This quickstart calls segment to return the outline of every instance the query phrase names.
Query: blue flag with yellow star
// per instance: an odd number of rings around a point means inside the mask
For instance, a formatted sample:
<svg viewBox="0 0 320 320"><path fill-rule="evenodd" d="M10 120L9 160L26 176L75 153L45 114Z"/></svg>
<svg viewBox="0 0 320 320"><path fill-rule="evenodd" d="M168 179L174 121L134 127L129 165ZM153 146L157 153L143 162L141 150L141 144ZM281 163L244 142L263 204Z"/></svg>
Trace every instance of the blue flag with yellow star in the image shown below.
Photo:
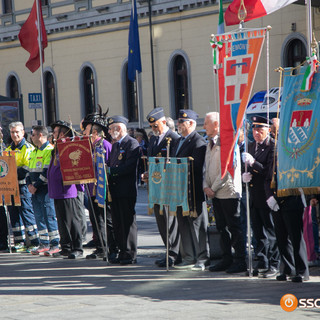
<svg viewBox="0 0 320 320"><path fill-rule="evenodd" d="M128 79L133 82L135 81L136 75L136 71L141 72L142 70L141 64L140 47L137 12L136 4L136 0L132 0L132 4L130 21L129 34L128 43L129 47L128 54Z"/></svg>

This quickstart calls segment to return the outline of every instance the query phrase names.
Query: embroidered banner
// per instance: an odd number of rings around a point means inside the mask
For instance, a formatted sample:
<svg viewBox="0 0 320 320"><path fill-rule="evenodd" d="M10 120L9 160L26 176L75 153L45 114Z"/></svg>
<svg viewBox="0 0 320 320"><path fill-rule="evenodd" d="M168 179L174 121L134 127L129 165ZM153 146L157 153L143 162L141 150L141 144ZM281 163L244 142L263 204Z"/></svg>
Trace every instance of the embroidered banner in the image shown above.
<svg viewBox="0 0 320 320"><path fill-rule="evenodd" d="M63 183L65 185L88 183L96 182L92 159L91 146L88 137L74 137L76 138L59 139L57 142L57 146L59 154L61 173L62 173Z"/></svg>
<svg viewBox="0 0 320 320"><path fill-rule="evenodd" d="M281 196L296 194L300 194L297 188L303 188L304 192L308 194L318 193L317 188L320 184L319 166L320 162L320 150L319 146L320 136L319 124L320 114L320 73L315 73L310 91L304 92L301 91L301 85L304 79L305 67L303 67L298 74L292 75L292 69L286 69L284 75L284 81L279 131L278 154L278 194Z"/></svg>
<svg viewBox="0 0 320 320"><path fill-rule="evenodd" d="M193 215L193 212L190 213L188 201L189 196L188 189L188 172L189 174L188 165L188 158L170 158L170 163L165 163L165 158L149 157L149 179L148 183L149 191L149 214L153 213L153 208L156 203L161 206L161 212L164 205L168 205L170 214L176 214L177 207L181 205L182 209L183 215Z"/></svg>
<svg viewBox="0 0 320 320"><path fill-rule="evenodd" d="M105 205L106 193L106 181L105 160L105 149L103 148L103 144L99 145L101 146L96 146L95 158L96 174L97 180L96 193L96 197L95 201L97 202L99 207L104 207Z"/></svg>
<svg viewBox="0 0 320 320"><path fill-rule="evenodd" d="M260 29L242 32L221 34L215 37L216 46L211 43L214 51L213 55L218 57L218 64L213 68L218 70L219 92L220 118L221 159L221 169L222 177L224 177L227 171L233 176L233 151L237 138L238 132L243 123L244 113L250 97L258 63L265 37L266 29Z"/></svg>
<svg viewBox="0 0 320 320"><path fill-rule="evenodd" d="M9 152L5 151L1 157L0 155L0 206L5 205L12 205L11 197L12 195L14 199L14 203L17 207L21 205L19 191L16 162L14 152Z"/></svg>

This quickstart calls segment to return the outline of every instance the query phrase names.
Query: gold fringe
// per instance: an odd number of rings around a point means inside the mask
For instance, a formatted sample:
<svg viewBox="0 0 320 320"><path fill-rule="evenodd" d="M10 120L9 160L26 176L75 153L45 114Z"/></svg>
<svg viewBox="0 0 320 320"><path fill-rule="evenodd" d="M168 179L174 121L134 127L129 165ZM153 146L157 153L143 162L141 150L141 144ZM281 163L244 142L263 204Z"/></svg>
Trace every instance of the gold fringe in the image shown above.
<svg viewBox="0 0 320 320"><path fill-rule="evenodd" d="M297 196L301 195L301 194L298 188L294 188L290 189L281 189L277 191L277 196L280 197L293 196ZM311 187L309 188L302 188L303 192L308 195L316 194L320 194L320 192L318 188L316 187Z"/></svg>
<svg viewBox="0 0 320 320"><path fill-rule="evenodd" d="M93 183L97 182L96 181L95 177L94 179L78 180L68 181L64 182L66 181L63 181L63 185L67 186L65 185L80 184Z"/></svg>
<svg viewBox="0 0 320 320"><path fill-rule="evenodd" d="M153 213L153 208L148 208L148 215L152 215Z"/></svg>

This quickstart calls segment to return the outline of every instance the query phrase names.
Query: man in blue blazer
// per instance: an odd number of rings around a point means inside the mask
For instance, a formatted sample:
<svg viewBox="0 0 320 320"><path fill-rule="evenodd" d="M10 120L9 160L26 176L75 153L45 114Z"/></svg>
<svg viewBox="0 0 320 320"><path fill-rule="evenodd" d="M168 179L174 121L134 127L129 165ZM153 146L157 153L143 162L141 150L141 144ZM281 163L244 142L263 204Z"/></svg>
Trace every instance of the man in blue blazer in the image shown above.
<svg viewBox="0 0 320 320"><path fill-rule="evenodd" d="M137 229L135 209L137 194L137 168L139 156L139 145L138 141L127 134L127 126L128 120L122 116L113 116L108 119L109 132L114 141L108 162L109 180L109 186L112 199L111 206L111 211L115 237L116 242L119 249L119 253L117 258L110 260L111 263L124 265L136 263L137 249Z"/></svg>
<svg viewBox="0 0 320 320"><path fill-rule="evenodd" d="M179 111L178 126L178 131L181 136L176 145L173 154L177 157L193 157L190 174L191 180L191 198L196 200L194 205L197 217L187 216L183 216L181 207L178 207L177 212L178 225L181 238L182 248L182 263L174 267L183 269L204 270L208 257L207 232L207 217L205 212L203 212L203 206L205 199L202 186L203 178L203 168L206 150L206 141L196 131L196 121L198 114L192 110L182 110Z"/></svg>

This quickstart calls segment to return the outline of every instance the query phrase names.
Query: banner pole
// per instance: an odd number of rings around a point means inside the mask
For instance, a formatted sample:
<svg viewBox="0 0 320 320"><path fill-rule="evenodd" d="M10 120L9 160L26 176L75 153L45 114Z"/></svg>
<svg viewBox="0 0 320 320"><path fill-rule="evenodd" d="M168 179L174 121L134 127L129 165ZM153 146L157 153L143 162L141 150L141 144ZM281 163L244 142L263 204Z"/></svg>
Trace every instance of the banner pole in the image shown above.
<svg viewBox="0 0 320 320"><path fill-rule="evenodd" d="M36 0L37 18L38 38L39 51L40 61L40 78L41 86L42 106L42 121L43 121L42 125L46 126L46 114L45 116L46 105L44 97L44 89L43 70L43 65L42 38L42 29L40 23L40 15L39 0Z"/></svg>

